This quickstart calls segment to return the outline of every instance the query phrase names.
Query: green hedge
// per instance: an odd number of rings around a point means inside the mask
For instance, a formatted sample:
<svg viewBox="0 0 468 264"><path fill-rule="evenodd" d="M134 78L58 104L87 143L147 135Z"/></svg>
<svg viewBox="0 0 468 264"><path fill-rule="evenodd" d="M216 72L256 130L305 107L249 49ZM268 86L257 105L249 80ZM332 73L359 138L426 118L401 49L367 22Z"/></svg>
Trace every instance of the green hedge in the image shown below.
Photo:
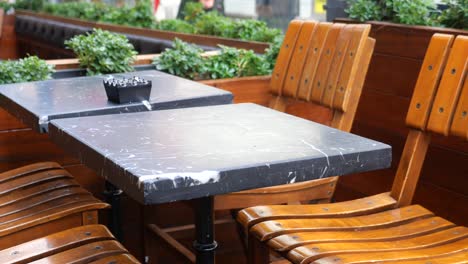
<svg viewBox="0 0 468 264"><path fill-rule="evenodd" d="M40 11L54 15L115 24L147 28L180 32L185 33L202 34L253 41L268 42L272 43L278 35L282 35L281 30L274 28L269 28L265 22L251 19L247 19L241 20L229 18L219 14L215 11L205 12L200 3L191 3L186 5L183 11L184 15L184 20L172 19L157 21L153 17L151 2L150 0L141 0L133 7L115 7L100 3L88 2L67 2L55 4L49 3L38 3L44 0L33 0L38 2L34 6L30 5L25 5L17 6L26 9L31 9Z"/></svg>
<svg viewBox="0 0 468 264"><path fill-rule="evenodd" d="M238 77L267 75L271 74L282 42L282 38L277 38L274 44L271 44L264 54L256 54L251 50L239 49L220 45L221 50L219 54L212 56L202 57L203 50L194 45L190 44L178 39L174 40L173 48L165 50L160 56L155 58L153 62L157 69L185 78L198 80L205 79L217 79Z"/></svg>
<svg viewBox="0 0 468 264"><path fill-rule="evenodd" d="M443 26L453 28L468 29L468 0L446 0L442 1L449 7L443 11L438 10L433 0L347 0L349 7L346 11L351 18L363 21L375 20L380 21L388 21L405 24L414 25Z"/></svg>

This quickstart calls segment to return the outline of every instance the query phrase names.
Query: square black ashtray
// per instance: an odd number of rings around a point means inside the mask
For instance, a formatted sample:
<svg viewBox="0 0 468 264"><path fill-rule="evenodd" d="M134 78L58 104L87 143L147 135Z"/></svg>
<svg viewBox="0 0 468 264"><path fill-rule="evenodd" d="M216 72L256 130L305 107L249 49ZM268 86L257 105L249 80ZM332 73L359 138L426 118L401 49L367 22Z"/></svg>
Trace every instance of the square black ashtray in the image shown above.
<svg viewBox="0 0 468 264"><path fill-rule="evenodd" d="M151 91L152 84L150 80L145 80L142 78L135 76L131 78L123 78L119 79L112 77L107 78L103 81L107 96L110 101L121 104L125 103L136 102L140 102L145 100L149 100Z"/></svg>

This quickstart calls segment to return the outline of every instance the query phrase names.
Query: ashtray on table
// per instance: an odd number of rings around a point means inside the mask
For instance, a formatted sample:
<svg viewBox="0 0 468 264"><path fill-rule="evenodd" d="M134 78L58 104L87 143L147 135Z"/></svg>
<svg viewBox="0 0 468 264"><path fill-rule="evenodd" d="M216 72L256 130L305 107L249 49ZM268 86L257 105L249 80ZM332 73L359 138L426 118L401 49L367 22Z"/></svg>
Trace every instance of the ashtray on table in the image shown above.
<svg viewBox="0 0 468 264"><path fill-rule="evenodd" d="M131 78L123 78L119 79L112 77L107 78L103 81L107 96L110 101L121 104L124 103L136 102L140 102L145 100L149 100L152 85L151 81L135 76Z"/></svg>

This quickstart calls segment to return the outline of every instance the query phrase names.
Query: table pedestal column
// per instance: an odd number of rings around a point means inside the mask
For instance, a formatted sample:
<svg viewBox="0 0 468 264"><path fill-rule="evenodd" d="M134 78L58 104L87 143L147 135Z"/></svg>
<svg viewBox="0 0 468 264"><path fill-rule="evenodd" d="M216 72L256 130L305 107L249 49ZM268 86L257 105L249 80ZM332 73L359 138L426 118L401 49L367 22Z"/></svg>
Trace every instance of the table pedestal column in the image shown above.
<svg viewBox="0 0 468 264"><path fill-rule="evenodd" d="M109 182L107 180L105 183L105 190L104 194L106 198L106 202L111 205L111 209L109 213L109 226L108 226L110 230L116 238L117 240L121 241L122 237L120 214L121 209L120 202L120 198L122 194L122 190L118 188Z"/></svg>
<svg viewBox="0 0 468 264"><path fill-rule="evenodd" d="M196 241L194 241L193 245L196 251L196 264L215 264L215 251L218 245L214 238L214 200L212 196L206 197L200 198L196 200L195 213Z"/></svg>

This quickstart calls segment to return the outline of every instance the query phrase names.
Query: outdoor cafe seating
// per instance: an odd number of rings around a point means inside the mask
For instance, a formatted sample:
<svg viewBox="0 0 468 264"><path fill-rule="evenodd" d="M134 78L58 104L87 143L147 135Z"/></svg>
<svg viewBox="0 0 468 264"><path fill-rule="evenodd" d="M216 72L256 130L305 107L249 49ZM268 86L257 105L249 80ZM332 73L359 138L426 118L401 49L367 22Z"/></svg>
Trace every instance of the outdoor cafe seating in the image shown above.
<svg viewBox="0 0 468 264"><path fill-rule="evenodd" d="M51 264L74 263L112 264L129 263L298 263L335 264L368 263L449 264L468 263L468 231L463 220L468 211L462 209L466 191L468 132L468 37L466 31L421 29L424 33L406 46L379 44L380 38L398 43L399 29L382 38L389 26L338 19L334 22L321 22L310 19L291 19L278 46L273 66L266 61L275 46L260 41L197 33L196 27L221 14L195 9L176 24L187 32L171 32L158 23L147 28L131 24L120 26L108 21L56 16L60 3L52 3L35 14L35 10L0 6L0 45L14 39L8 48L18 45L16 56L26 49L55 58L72 54L69 42L63 42L57 28L80 28L82 37L113 33L114 49L122 40L121 53L132 46L125 35L144 40L151 51L155 40L174 47L153 55L132 53L130 71L96 72L116 62L106 60L93 69L85 68L82 57L43 61L43 70L57 68L41 80L4 82L0 88L0 263L32 263ZM226 57L238 59L239 76L210 80L202 79L233 72L220 67ZM229 25L240 31L245 30L240 19L218 20L217 26L229 32ZM253 70L244 65L253 62L266 75L245 77L239 72ZM411 43L428 43L423 50L416 50L424 56L419 64ZM414 90L409 91L393 86L403 76ZM8 72L6 61L0 60L0 84ZM80 8L81 4L101 9L105 4L79 3L66 8ZM393 56L393 50L406 50L410 57ZM49 45L45 32L54 36L54 45ZM116 16L120 7L105 7ZM56 28L42 30L41 21ZM397 73L391 71L399 64L406 66ZM382 79L392 90L380 87ZM365 122L377 115L379 121ZM225 45L250 49L236 50ZM436 168L445 161L447 168ZM219 71L207 73L211 66ZM447 191L457 198L447 198Z"/></svg>

